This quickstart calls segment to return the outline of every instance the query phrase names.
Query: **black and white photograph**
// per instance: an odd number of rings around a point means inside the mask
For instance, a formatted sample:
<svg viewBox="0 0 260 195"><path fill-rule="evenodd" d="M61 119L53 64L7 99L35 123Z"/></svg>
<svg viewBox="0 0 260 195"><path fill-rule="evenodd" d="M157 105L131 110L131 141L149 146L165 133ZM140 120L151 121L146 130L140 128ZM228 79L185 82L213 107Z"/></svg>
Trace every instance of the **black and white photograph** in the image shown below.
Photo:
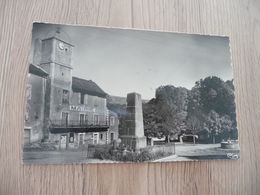
<svg viewBox="0 0 260 195"><path fill-rule="evenodd" d="M228 36L218 36L132 29L38 23L33 23L31 49L29 53L28 69L23 135L23 164L55 164L96 163L163 162L227 159L239 159L239 149L235 99L235 83L233 79L230 42Z"/></svg>

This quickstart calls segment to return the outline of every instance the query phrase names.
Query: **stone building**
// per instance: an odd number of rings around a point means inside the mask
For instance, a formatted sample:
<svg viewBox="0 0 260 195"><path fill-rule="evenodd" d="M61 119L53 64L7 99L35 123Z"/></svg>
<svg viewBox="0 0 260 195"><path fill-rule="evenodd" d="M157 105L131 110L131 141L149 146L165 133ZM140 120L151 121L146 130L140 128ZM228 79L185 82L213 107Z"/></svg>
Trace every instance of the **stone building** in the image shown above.
<svg viewBox="0 0 260 195"><path fill-rule="evenodd" d="M46 82L48 75L48 73L38 66L31 64L30 63L29 69L28 80L26 88L26 97L27 103L26 101L25 116L24 139L24 143L26 144L40 140L43 136L43 130L42 132L43 126L44 117L45 93L45 88Z"/></svg>
<svg viewBox="0 0 260 195"><path fill-rule="evenodd" d="M118 120L116 114L109 111L107 107L107 103L106 99L107 95L95 82L75 77L72 77L72 62L71 64L73 46L70 42L69 38L62 32L57 31L42 40L37 39L34 46L33 65L49 76L45 78L37 76L37 79L29 79L29 85L32 87L28 90L34 100L30 102L30 109L28 112L31 118L26 124L27 134L30 136L27 142L42 141L49 142L62 149L69 148L77 148L89 144L109 144L113 140L118 138ZM35 135L30 132L36 132ZM37 130L34 129L37 125Z"/></svg>

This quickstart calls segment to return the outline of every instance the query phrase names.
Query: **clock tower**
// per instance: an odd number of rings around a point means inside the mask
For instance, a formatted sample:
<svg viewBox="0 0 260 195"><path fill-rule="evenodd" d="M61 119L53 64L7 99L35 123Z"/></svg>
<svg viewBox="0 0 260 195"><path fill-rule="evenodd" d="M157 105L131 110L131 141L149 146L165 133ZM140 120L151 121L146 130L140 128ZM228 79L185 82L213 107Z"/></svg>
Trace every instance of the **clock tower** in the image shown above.
<svg viewBox="0 0 260 195"><path fill-rule="evenodd" d="M41 47L41 56L40 67L49 73L49 77L46 82L45 103L45 114L44 127L43 132L45 141L49 136L49 125L54 122L60 122L63 113L68 113L70 98L72 94L72 67L71 62L73 45L71 44L68 36L63 32L58 29L47 38L42 40ZM68 115L67 118L68 121Z"/></svg>

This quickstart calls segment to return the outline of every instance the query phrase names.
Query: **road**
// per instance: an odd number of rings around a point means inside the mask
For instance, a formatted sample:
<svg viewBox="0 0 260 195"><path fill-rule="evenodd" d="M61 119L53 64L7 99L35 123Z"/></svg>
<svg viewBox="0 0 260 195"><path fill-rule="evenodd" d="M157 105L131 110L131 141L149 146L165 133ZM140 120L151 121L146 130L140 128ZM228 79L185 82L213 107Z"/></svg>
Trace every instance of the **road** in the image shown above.
<svg viewBox="0 0 260 195"><path fill-rule="evenodd" d="M87 155L85 151L71 151L65 150L67 151L34 151L24 152L23 155L24 164L66 164L93 163L111 163L114 161L107 160L91 159L87 159Z"/></svg>

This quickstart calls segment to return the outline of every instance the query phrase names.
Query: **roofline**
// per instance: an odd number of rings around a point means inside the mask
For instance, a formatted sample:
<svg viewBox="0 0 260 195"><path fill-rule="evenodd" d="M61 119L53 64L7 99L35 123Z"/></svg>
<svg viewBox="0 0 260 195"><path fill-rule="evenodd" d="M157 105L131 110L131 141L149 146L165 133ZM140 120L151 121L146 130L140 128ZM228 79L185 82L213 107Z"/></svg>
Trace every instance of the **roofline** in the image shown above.
<svg viewBox="0 0 260 195"><path fill-rule="evenodd" d="M45 78L47 78L49 74L43 69L40 67L31 63L30 65L29 63L29 71L28 72L35 75ZM35 72L35 69L37 73L33 73L34 70Z"/></svg>
<svg viewBox="0 0 260 195"><path fill-rule="evenodd" d="M65 41L58 38L54 36L53 36L46 38L42 39L42 41L52 39L56 39L69 45L73 47L74 47L74 45Z"/></svg>
<svg viewBox="0 0 260 195"><path fill-rule="evenodd" d="M94 92L96 93L89 92L86 90L84 90L77 88L76 89L75 86L73 90L73 84L72 85L72 91L77 93L78 92L83 92L85 94L92 95L90 96L95 96L103 98L107 98L107 96L108 94L95 82L91 80L88 80L74 76L72 76L72 81L74 77L74 79L77 79L82 80L90 82L92 82L100 88L103 92L104 93Z"/></svg>
<svg viewBox="0 0 260 195"><path fill-rule="evenodd" d="M105 93L106 94L95 93L87 92L86 90L82 90L77 88L75 89L76 88L73 89L72 87L72 91L76 93L83 93L88 95L93 96L104 98L106 98L107 94Z"/></svg>

